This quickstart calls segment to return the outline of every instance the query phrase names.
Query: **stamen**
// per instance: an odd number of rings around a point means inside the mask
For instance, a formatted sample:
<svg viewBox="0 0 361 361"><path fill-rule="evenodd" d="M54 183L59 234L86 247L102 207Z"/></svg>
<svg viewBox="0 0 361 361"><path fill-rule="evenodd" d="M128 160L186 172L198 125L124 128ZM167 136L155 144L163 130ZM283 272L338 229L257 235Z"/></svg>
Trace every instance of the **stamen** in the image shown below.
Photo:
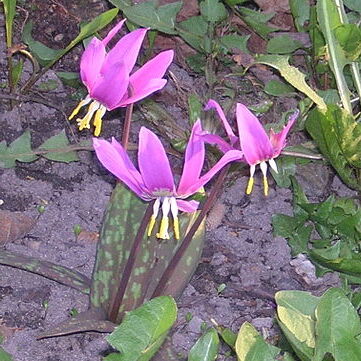
<svg viewBox="0 0 361 361"><path fill-rule="evenodd" d="M254 181L255 165L251 165L250 168L250 177L247 185L246 192L247 195L251 194L251 193L253 189Z"/></svg>
<svg viewBox="0 0 361 361"><path fill-rule="evenodd" d="M173 219L173 223L174 235L175 239L178 240L180 239L179 220L178 217L178 208L175 197L171 197L170 200L170 206Z"/></svg>
<svg viewBox="0 0 361 361"><path fill-rule="evenodd" d="M273 158L268 161L271 168L274 172L278 174L278 170L277 165L274 159Z"/></svg>
<svg viewBox="0 0 361 361"><path fill-rule="evenodd" d="M263 175L263 180L264 192L265 196L268 196L268 189L269 191L267 176L267 169L268 167L266 162L265 161L260 163L260 167Z"/></svg>
<svg viewBox="0 0 361 361"><path fill-rule="evenodd" d="M88 104L91 100L91 99L88 95L85 99L81 100L77 106L76 107L71 114L68 119L71 120L72 120L73 117L78 114L78 113L83 106Z"/></svg>
<svg viewBox="0 0 361 361"><path fill-rule="evenodd" d="M169 199L168 197L164 197L164 199L162 201L162 212L163 216L162 217L160 226L159 233L156 234L157 237L161 239L169 239L170 237L168 233L169 220L168 216L170 209L170 204Z"/></svg>
<svg viewBox="0 0 361 361"><path fill-rule="evenodd" d="M94 114L101 106L101 104L97 101L93 101L89 106L87 113L82 119L80 118L77 119L78 127L80 131L86 128L89 129L90 129L90 122Z"/></svg>
<svg viewBox="0 0 361 361"><path fill-rule="evenodd" d="M94 133L95 136L99 136L101 131L102 122L102 118L107 110L105 106L101 105L97 111L96 111L95 115L94 124L93 122L95 128Z"/></svg>
<svg viewBox="0 0 361 361"><path fill-rule="evenodd" d="M160 206L160 202L159 198L157 198L154 203L153 208L153 213L150 219L148 226L148 234L147 232L148 237L150 237L156 221L156 217L157 218Z"/></svg>

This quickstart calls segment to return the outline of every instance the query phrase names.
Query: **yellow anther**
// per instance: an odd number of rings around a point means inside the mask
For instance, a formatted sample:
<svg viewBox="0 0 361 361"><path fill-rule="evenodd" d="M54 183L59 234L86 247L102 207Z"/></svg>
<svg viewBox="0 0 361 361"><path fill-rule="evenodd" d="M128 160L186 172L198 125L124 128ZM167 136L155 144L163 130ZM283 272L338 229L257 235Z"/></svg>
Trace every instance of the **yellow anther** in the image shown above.
<svg viewBox="0 0 361 361"><path fill-rule="evenodd" d="M168 233L169 219L168 217L162 217L160 226L159 233L156 234L157 238L164 239L168 239L170 238Z"/></svg>
<svg viewBox="0 0 361 361"><path fill-rule="evenodd" d="M91 98L89 97L84 98L86 99L81 100L71 114L68 119L70 120L74 119L72 118L77 115L82 107L87 104L91 101Z"/></svg>
<svg viewBox="0 0 361 361"><path fill-rule="evenodd" d="M156 217L153 215L152 215L149 222L148 227L148 234L147 232L148 237L150 237L152 233L152 231L154 227L156 221Z"/></svg>
<svg viewBox="0 0 361 361"><path fill-rule="evenodd" d="M95 136L99 136L101 131L102 123L102 118L104 115L106 111L106 109L104 106L100 106L100 108L96 111L94 120L94 124L93 122L95 128L94 133Z"/></svg>
<svg viewBox="0 0 361 361"><path fill-rule="evenodd" d="M254 181L254 177L250 177L248 183L246 190L246 194L248 195L251 194L251 193L253 189Z"/></svg>
<svg viewBox="0 0 361 361"><path fill-rule="evenodd" d="M177 241L178 240L180 239L180 237L179 222L178 217L174 217L173 220L174 235Z"/></svg>
<svg viewBox="0 0 361 361"><path fill-rule="evenodd" d="M90 122L94 114L101 106L101 104L100 103L96 101L92 101L89 106L86 115L81 119L79 118L77 119L78 127L80 131L86 128L89 129L90 129Z"/></svg>
<svg viewBox="0 0 361 361"><path fill-rule="evenodd" d="M266 196L268 196L269 187L268 185L268 181L266 176L263 177L264 194Z"/></svg>

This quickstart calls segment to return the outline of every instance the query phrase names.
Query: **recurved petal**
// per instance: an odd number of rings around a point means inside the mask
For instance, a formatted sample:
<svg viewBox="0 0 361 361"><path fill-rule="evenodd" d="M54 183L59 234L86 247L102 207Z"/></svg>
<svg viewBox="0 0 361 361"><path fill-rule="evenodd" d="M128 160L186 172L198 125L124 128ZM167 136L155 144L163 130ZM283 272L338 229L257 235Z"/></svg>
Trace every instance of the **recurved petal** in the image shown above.
<svg viewBox="0 0 361 361"><path fill-rule="evenodd" d="M235 149L235 148L228 143L222 138L219 136L215 134L211 134L205 131L203 131L200 135L204 141L204 142L212 145L216 145L223 153L225 153L230 150Z"/></svg>
<svg viewBox="0 0 361 361"><path fill-rule="evenodd" d="M246 161L250 164L256 164L262 161L272 158L273 152L271 143L264 129L259 121L246 106L240 103L237 103L237 120L241 150L243 151Z"/></svg>
<svg viewBox="0 0 361 361"><path fill-rule="evenodd" d="M295 122L299 114L299 111L297 110L290 116L288 122L281 132L277 133L275 133L271 128L270 133L270 141L272 145L273 149L273 158L277 157L281 152L282 150L286 145L286 138L291 128Z"/></svg>
<svg viewBox="0 0 361 361"><path fill-rule="evenodd" d="M90 97L97 100L105 106L109 111L115 108L119 102L124 96L126 94L129 82L129 75L126 66L122 63L115 63L112 67L108 68L107 72L102 71L101 75L97 80L94 85L92 90L90 93Z"/></svg>
<svg viewBox="0 0 361 361"><path fill-rule="evenodd" d="M179 209L180 210L184 212L190 213L195 211L198 209L199 203L199 202L194 200L188 201L177 199L176 201Z"/></svg>
<svg viewBox="0 0 361 361"><path fill-rule="evenodd" d="M115 35L121 28L126 20L127 19L124 19L122 20L108 32L107 36L102 40L102 42L104 45L104 47L106 47L108 43Z"/></svg>
<svg viewBox="0 0 361 361"><path fill-rule="evenodd" d="M226 118L222 108L220 107L219 103L212 99L210 99L206 105L205 110L215 109L217 112L222 122L226 132L230 140L232 145L234 145L238 143L238 138L234 133L227 119Z"/></svg>
<svg viewBox="0 0 361 361"><path fill-rule="evenodd" d="M150 192L165 190L170 192L174 192L174 185L173 176L167 156L164 148L158 137L152 132L143 126L140 130L139 137L138 162L140 171L145 185Z"/></svg>
<svg viewBox="0 0 361 361"><path fill-rule="evenodd" d="M102 139L93 138L93 146L97 157L104 167L124 183L134 192L143 199L146 199L146 190L141 176L137 169L136 169L121 145L113 138L111 143Z"/></svg>
<svg viewBox="0 0 361 361"><path fill-rule="evenodd" d="M117 43L109 52L106 57L103 69L104 72L115 63L118 63L119 61L123 62L129 75L134 66L140 50L143 41L145 36L148 29L137 29L127 34L120 39Z"/></svg>
<svg viewBox="0 0 361 361"><path fill-rule="evenodd" d="M123 97L123 99L118 103L117 107L123 107L129 104L134 103L138 101L143 99L149 95L161 89L166 85L167 81L166 79L151 79L146 85L144 88L138 89L138 92L133 95L129 97L127 95Z"/></svg>
<svg viewBox="0 0 361 361"><path fill-rule="evenodd" d="M96 81L100 75L100 71L103 64L105 58L106 52L104 45L100 40L94 37L88 45L82 55L80 65L80 73L82 81L86 86L89 93L90 93Z"/></svg>
<svg viewBox="0 0 361 361"><path fill-rule="evenodd" d="M242 151L236 150L232 150L224 154L220 160L205 174L196 182L189 186L187 190L183 194L178 193L177 195L185 198L195 193L203 186L220 170L227 164L233 161L242 159L243 155Z"/></svg>
<svg viewBox="0 0 361 361"><path fill-rule="evenodd" d="M201 120L200 122L199 118L193 126L190 138L187 145L185 153L185 157L182 175L179 184L177 192L181 194L186 193L186 190L194 184L199 179L203 166L205 154L205 148L203 139L198 135L202 133Z"/></svg>
<svg viewBox="0 0 361 361"><path fill-rule="evenodd" d="M130 76L130 82L133 88L134 94L142 93L142 89L147 88L150 81L154 79L161 79L170 65L173 59L174 55L174 50L168 50L160 53L156 56L146 63L139 69Z"/></svg>

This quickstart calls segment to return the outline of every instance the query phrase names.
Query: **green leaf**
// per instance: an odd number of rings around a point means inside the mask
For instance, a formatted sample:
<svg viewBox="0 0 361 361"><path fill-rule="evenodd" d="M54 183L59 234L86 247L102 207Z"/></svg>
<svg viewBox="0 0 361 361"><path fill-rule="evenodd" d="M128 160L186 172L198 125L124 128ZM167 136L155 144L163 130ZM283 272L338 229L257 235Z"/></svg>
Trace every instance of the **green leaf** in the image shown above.
<svg viewBox="0 0 361 361"><path fill-rule="evenodd" d="M347 60L343 51L335 36L335 29L342 25L339 12L334 1L332 0L317 0L317 16L320 28L326 41L329 58L329 65L334 75L341 100L344 108L352 115L352 109L350 99L350 92L347 86L346 80L343 73L343 67L347 64Z"/></svg>
<svg viewBox="0 0 361 361"><path fill-rule="evenodd" d="M303 223L303 219L301 219L282 214L276 214L272 216L272 224L276 235L287 238L291 236L297 227L302 223Z"/></svg>
<svg viewBox="0 0 361 361"><path fill-rule="evenodd" d="M214 23L219 22L225 19L228 15L227 11L224 5L217 0L205 0L201 2L200 3L200 10L203 17L209 22Z"/></svg>
<svg viewBox="0 0 361 361"><path fill-rule="evenodd" d="M276 293L275 298L277 305L278 322L283 332L299 358L303 361L310 361L312 357L315 344L315 320L314 315L319 299L307 292L301 291L280 291Z"/></svg>
<svg viewBox="0 0 361 361"><path fill-rule="evenodd" d="M183 21L178 24L178 28L179 34L186 42L197 50L202 51L204 50L204 38L207 33L208 27L207 23L202 16L193 16Z"/></svg>
<svg viewBox="0 0 361 361"><path fill-rule="evenodd" d="M357 61L361 54L361 29L355 24L342 24L334 30L336 37L346 56L347 60L352 61Z"/></svg>
<svg viewBox="0 0 361 361"><path fill-rule="evenodd" d="M188 361L213 361L217 358L219 346L219 338L217 332L211 327L205 334L201 336L193 346L189 352Z"/></svg>
<svg viewBox="0 0 361 361"><path fill-rule="evenodd" d="M13 360L12 356L8 353L1 347L0 348L0 360L3 361L13 361Z"/></svg>
<svg viewBox="0 0 361 361"><path fill-rule="evenodd" d="M265 342L261 335L257 331L249 322L244 322L241 327L239 331L235 346L235 350L239 361L251 361L255 360L270 361L274 361L281 350L276 347Z"/></svg>
<svg viewBox="0 0 361 361"><path fill-rule="evenodd" d="M38 158L31 149L31 138L30 131L25 131L21 136L14 141L8 146L5 141L0 143L0 167L5 168L10 168L15 167L16 161L25 162L32 162Z"/></svg>
<svg viewBox="0 0 361 361"><path fill-rule="evenodd" d="M146 361L150 359L158 349L165 338L169 330L176 320L177 314L177 307L173 298L168 296L162 296L151 300L140 307L126 314L121 324L106 338L109 343L120 352L122 357L120 360L127 361Z"/></svg>
<svg viewBox="0 0 361 361"><path fill-rule="evenodd" d="M144 2L136 5L127 7L123 7L123 11L125 16L131 21L140 26L145 27L149 27L156 30L163 32L167 34L177 34L177 31L175 29L175 19L182 6L182 2L175 2L161 6L157 7L156 2L152 0L150 1Z"/></svg>
<svg viewBox="0 0 361 361"><path fill-rule="evenodd" d="M132 6L132 0L109 0L110 3L116 7L123 11L126 8L130 6Z"/></svg>
<svg viewBox="0 0 361 361"><path fill-rule="evenodd" d="M294 96L295 94L295 88L283 82L276 80L270 80L265 84L264 91L268 94L274 96Z"/></svg>
<svg viewBox="0 0 361 361"><path fill-rule="evenodd" d="M8 48L12 46L12 30L13 26L14 18L16 14L16 0L2 0L4 7L5 18L6 30L6 43Z"/></svg>
<svg viewBox="0 0 361 361"><path fill-rule="evenodd" d="M53 136L45 141L38 149L39 151L46 150L50 151L42 156L50 160L69 163L75 161L79 161L79 158L76 152L67 150L66 147L70 144L64 130L61 131L61 132Z"/></svg>
<svg viewBox="0 0 361 361"><path fill-rule="evenodd" d="M225 35L220 38L220 43L227 48L228 51L231 51L232 49L236 49L240 50L245 53L249 53L249 51L247 47L247 43L250 37L250 35L241 36L237 34L227 34L229 35Z"/></svg>
<svg viewBox="0 0 361 361"><path fill-rule="evenodd" d="M358 12L361 13L361 2L358 0L343 0L344 5L345 5L350 9Z"/></svg>
<svg viewBox="0 0 361 361"><path fill-rule="evenodd" d="M310 17L310 4L308 0L290 0L289 3L292 15L293 15L296 27L299 32L303 31L305 23L309 21Z"/></svg>
<svg viewBox="0 0 361 361"><path fill-rule="evenodd" d="M60 71L56 72L56 74L58 77L65 85L77 88L80 86L81 82L80 83L79 73L77 72L65 72Z"/></svg>
<svg viewBox="0 0 361 361"><path fill-rule="evenodd" d="M18 60L13 66L11 75L12 77L12 83L15 88L21 78L23 70L24 62L23 60Z"/></svg>
<svg viewBox="0 0 361 361"><path fill-rule="evenodd" d="M313 361L322 361L328 352L333 356L335 361L357 361L361 360L361 344L358 338L361 332L361 326L359 316L349 300L340 289L335 288L331 288L322 296L316 309L316 332L317 336Z"/></svg>
<svg viewBox="0 0 361 361"><path fill-rule="evenodd" d="M44 66L50 63L59 58L64 54L64 50L62 49L57 50L50 48L38 41L34 40L31 34L33 26L33 23L30 21L26 23L23 30L22 39L29 47L32 54L36 57L40 64Z"/></svg>
<svg viewBox="0 0 361 361"><path fill-rule="evenodd" d="M297 89L302 92L318 105L319 108L324 109L327 107L323 100L313 89L309 87L305 81L305 74L301 73L298 69L290 65L288 61L289 57L281 55L261 55L256 58L256 63L260 63L268 65L276 69L280 72L281 76L293 86Z"/></svg>
<svg viewBox="0 0 361 361"><path fill-rule="evenodd" d="M190 124L192 125L198 120L196 119L200 119L203 108L203 106L199 98L196 94L190 94L188 97L189 118Z"/></svg>
<svg viewBox="0 0 361 361"><path fill-rule="evenodd" d="M279 36L276 36L269 40L267 46L267 52L271 54L288 54L292 53L297 49L298 49L304 46L303 45L300 41L295 40L291 37L288 35L283 35Z"/></svg>

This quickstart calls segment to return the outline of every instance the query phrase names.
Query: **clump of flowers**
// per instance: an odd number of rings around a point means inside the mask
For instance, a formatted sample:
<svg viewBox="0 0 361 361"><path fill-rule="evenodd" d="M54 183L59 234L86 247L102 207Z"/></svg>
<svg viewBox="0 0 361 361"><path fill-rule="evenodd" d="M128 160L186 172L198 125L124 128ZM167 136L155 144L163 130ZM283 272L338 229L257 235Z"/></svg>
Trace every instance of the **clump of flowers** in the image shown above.
<svg viewBox="0 0 361 361"><path fill-rule="evenodd" d="M134 67L143 41L148 29L138 29L131 32L122 37L108 53L105 48L109 42L121 28L126 20L121 20L108 34L103 40L93 38L82 55L80 66L81 79L87 88L89 94L78 105L70 115L69 120L75 117L83 106L89 105L85 117L77 119L79 130L90 128L90 121L94 118L93 124L95 128L94 135L99 136L102 125L102 119L105 112L134 103L163 88L167 82L163 77L173 59L174 54L173 50L163 51L145 64L139 69L131 74Z"/></svg>

